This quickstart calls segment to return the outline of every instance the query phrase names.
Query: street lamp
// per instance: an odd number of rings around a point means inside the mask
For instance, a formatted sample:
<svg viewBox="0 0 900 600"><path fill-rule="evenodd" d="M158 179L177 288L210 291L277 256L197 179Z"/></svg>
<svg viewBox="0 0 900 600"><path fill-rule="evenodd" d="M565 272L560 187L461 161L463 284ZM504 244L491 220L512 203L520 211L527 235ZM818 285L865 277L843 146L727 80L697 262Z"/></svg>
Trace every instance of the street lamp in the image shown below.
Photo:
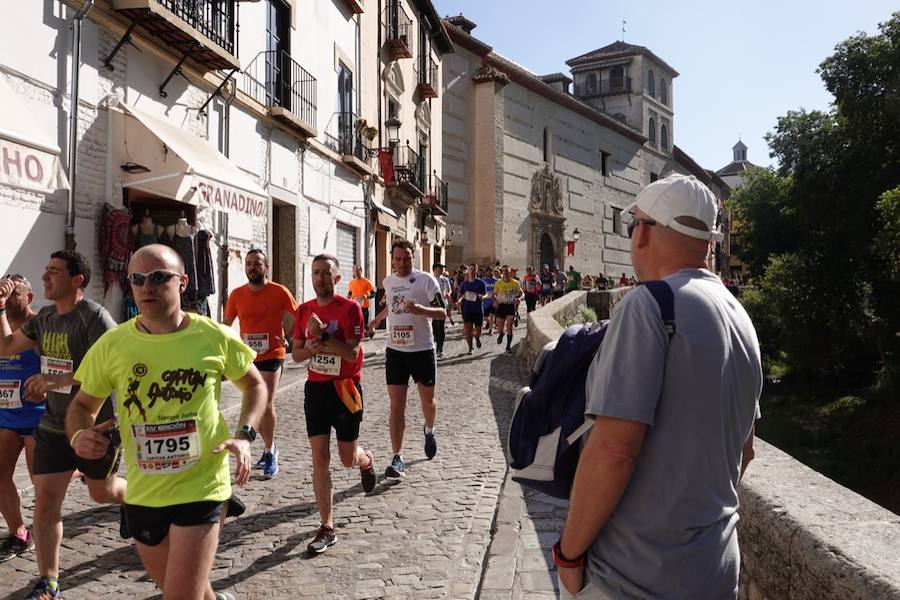
<svg viewBox="0 0 900 600"><path fill-rule="evenodd" d="M385 126L388 140L388 144L391 148L398 143L400 139L400 133L401 121L395 116L385 120Z"/></svg>
<svg viewBox="0 0 900 600"><path fill-rule="evenodd" d="M580 231L576 228L575 228L572 233L573 241L577 242L580 238Z"/></svg>

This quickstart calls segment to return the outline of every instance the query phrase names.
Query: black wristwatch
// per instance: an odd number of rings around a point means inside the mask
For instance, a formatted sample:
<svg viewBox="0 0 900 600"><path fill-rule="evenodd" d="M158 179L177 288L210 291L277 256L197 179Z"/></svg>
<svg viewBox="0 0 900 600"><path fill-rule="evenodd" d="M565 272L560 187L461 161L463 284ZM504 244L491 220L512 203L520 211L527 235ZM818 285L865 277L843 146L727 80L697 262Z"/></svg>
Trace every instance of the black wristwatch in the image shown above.
<svg viewBox="0 0 900 600"><path fill-rule="evenodd" d="M251 443L255 441L257 434L253 427L245 424L238 428L235 434L236 437L239 434L244 434Z"/></svg>
<svg viewBox="0 0 900 600"><path fill-rule="evenodd" d="M319 340L323 343L327 342L331 338L330 334L326 331L324 331L321 335Z"/></svg>

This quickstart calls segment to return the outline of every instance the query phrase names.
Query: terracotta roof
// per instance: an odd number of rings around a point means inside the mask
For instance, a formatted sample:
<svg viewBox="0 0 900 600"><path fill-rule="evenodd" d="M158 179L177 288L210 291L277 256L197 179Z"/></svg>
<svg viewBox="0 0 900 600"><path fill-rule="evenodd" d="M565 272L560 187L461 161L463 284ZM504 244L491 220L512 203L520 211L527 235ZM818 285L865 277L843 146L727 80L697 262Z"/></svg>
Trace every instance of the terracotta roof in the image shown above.
<svg viewBox="0 0 900 600"><path fill-rule="evenodd" d="M550 83L562 81L569 83L573 82L573 79L562 73L557 72L557 73L548 74L548 75L539 76L539 79L547 83Z"/></svg>
<svg viewBox="0 0 900 600"><path fill-rule="evenodd" d="M538 76L519 65L493 51L492 47L476 39L459 27L446 20L444 22L452 42L482 57L483 63L502 72L512 81L552 101L641 144L646 142L647 138L638 131L614 119L610 116L588 105L570 94L561 91L545 82Z"/></svg>
<svg viewBox="0 0 900 600"><path fill-rule="evenodd" d="M715 172L720 177L739 174L752 168L757 168L757 165L745 160L741 161L733 161L724 167Z"/></svg>
<svg viewBox="0 0 900 600"><path fill-rule="evenodd" d="M611 44L568 60L566 64L571 67L585 65L599 61L603 61L630 56L641 55L645 56L658 63L661 67L669 72L672 77L676 77L680 74L673 68L646 47L626 43L622 41L617 41Z"/></svg>
<svg viewBox="0 0 900 600"><path fill-rule="evenodd" d="M461 14L456 16L446 17L447 21L469 33L478 25Z"/></svg>

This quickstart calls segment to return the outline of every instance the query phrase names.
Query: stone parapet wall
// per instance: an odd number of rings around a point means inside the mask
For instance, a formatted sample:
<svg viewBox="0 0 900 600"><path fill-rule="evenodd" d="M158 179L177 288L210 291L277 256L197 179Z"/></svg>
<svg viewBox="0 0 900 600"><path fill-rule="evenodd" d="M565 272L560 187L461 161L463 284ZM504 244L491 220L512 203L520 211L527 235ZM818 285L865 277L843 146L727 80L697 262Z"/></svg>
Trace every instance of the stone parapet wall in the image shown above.
<svg viewBox="0 0 900 600"><path fill-rule="evenodd" d="M847 489L797 461L787 454L757 438L755 443L756 455L740 485L741 519L738 526L742 565L739 598L743 600L883 600L900 598L900 554L897 550L900 537L900 517Z"/></svg>
<svg viewBox="0 0 900 600"><path fill-rule="evenodd" d="M758 438L755 442L756 455L739 487L740 503L739 540L741 549L740 600L875 600L900 599L900 517L827 478ZM630 287L608 291L602 300L591 298L596 292L576 292L568 294L528 315L528 328L523 352L528 368L545 343L558 339L564 330L559 322L577 314L581 305L614 306Z"/></svg>

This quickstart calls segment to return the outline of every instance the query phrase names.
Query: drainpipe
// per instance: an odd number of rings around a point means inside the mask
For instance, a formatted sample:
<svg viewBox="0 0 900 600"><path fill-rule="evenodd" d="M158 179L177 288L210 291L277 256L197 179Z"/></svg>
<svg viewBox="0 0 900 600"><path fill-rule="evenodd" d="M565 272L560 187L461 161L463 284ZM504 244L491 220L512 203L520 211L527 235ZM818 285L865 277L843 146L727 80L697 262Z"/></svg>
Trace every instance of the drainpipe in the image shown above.
<svg viewBox="0 0 900 600"><path fill-rule="evenodd" d="M93 6L95 0L85 0L81 9L75 14L73 21L72 62L70 88L70 107L68 141L68 171L69 187L66 217L65 246L67 250L74 251L76 247L75 230L75 215L76 163L78 127L79 101L79 82L81 55L81 31L82 21Z"/></svg>

